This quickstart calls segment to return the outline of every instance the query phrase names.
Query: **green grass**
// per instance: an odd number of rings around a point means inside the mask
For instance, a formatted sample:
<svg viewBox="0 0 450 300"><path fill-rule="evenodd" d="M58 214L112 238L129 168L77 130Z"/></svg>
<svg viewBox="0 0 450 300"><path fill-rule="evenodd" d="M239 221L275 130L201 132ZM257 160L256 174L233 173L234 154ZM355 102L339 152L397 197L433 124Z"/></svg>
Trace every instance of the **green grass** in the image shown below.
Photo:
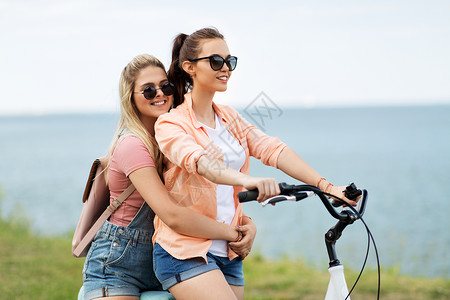
<svg viewBox="0 0 450 300"><path fill-rule="evenodd" d="M282 259L273 261L265 259L260 255L254 254L248 258L244 264L244 271L246 278L246 299L324 299L329 279L328 271L319 271L300 260ZM408 276L400 276L396 268L382 270L381 277L381 292L380 299L404 300L408 299L450 299L450 279L442 279L413 278ZM352 299L376 299L377 291L377 270L365 270L355 290L352 294ZM351 270L345 269L347 284L354 283L359 273Z"/></svg>
<svg viewBox="0 0 450 300"><path fill-rule="evenodd" d="M41 237L31 234L27 222L19 219L14 221L0 220L0 299L75 299L82 282L82 275L83 259L76 259L71 256L71 237Z"/></svg>
<svg viewBox="0 0 450 300"><path fill-rule="evenodd" d="M75 299L82 282L82 270L84 259L73 258L71 254L71 236L49 237L43 237L30 233L28 222L23 218L13 218L13 220L0 220L0 299ZM323 299L328 281L328 272L318 270L299 260L282 259L274 261L265 259L260 254L253 254L244 262L244 268L246 279L246 299ZM381 299L450 299L450 279L437 279L415 278L399 275L396 269L382 270L382 288ZM353 295L353 299L376 299L377 276L376 271L370 270L365 272ZM346 270L347 282L353 282L358 273Z"/></svg>

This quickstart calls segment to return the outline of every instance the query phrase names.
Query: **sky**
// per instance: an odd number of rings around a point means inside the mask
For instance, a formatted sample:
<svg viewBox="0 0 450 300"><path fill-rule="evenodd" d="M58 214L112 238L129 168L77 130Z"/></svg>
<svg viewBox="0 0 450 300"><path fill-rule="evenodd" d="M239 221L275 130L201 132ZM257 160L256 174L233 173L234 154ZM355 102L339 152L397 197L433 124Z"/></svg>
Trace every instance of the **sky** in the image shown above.
<svg viewBox="0 0 450 300"><path fill-rule="evenodd" d="M57 113L112 112L119 111L118 83L121 70L136 55L146 53L155 55L168 67L170 63L173 38L180 33L189 34L200 28L213 26L223 33L231 53L238 57L238 65L231 78L226 92L216 94L215 101L239 108L250 104L262 92L280 107L326 107L395 105L450 104L450 1L440 0L316 1L185 1L173 0L169 1L69 0L65 1L35 0L0 0L0 114L34 114Z"/></svg>

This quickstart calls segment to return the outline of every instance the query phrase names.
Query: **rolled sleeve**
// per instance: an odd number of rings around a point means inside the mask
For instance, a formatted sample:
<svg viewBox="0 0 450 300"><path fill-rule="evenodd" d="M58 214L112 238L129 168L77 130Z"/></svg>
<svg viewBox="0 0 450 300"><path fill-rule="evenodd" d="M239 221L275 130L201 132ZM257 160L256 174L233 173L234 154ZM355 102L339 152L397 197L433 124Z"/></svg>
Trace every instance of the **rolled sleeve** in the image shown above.
<svg viewBox="0 0 450 300"><path fill-rule="evenodd" d="M189 173L197 174L197 163L201 156L206 154L205 149L196 142L194 138L185 131L182 126L164 118L160 117L155 125L155 137L161 151L171 162L184 169Z"/></svg>
<svg viewBox="0 0 450 300"><path fill-rule="evenodd" d="M278 158L283 149L286 147L286 144L281 141L278 137L272 137L265 134L254 126L247 132L247 141L250 155L258 159L260 159L263 164L278 168Z"/></svg>

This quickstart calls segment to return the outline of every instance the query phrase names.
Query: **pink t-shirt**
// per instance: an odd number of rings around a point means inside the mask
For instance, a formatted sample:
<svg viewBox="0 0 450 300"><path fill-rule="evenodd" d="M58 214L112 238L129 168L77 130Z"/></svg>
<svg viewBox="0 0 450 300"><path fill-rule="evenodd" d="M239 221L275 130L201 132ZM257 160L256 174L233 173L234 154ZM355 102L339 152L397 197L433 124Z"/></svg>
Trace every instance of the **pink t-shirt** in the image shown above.
<svg viewBox="0 0 450 300"><path fill-rule="evenodd" d="M108 178L108 183L111 195L110 200L118 197L131 183L130 179L127 177L135 170L145 167L155 167L154 161L143 142L137 137L132 135L128 135L119 140L112 155ZM110 222L117 225L126 226L130 223L137 213L142 205L144 200L136 189L110 217Z"/></svg>

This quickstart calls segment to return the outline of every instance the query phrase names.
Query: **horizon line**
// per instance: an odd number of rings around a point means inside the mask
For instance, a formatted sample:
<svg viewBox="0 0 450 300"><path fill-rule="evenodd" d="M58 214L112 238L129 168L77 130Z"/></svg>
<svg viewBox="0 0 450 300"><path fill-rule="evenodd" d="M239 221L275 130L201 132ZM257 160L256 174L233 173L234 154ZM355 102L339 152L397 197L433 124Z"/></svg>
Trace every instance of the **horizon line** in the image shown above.
<svg viewBox="0 0 450 300"><path fill-rule="evenodd" d="M366 104L358 104L360 105L352 104L328 105L280 105L279 108L288 109L303 109L307 110L322 109L335 109L358 108L364 109L381 108L396 108L419 107L429 107L450 106L450 102L435 102L427 103L422 102L418 103L384 103L376 104L372 103ZM46 116L69 115L84 115L107 114L116 115L120 114L120 109L104 109L98 110L92 109L94 110L50 110L15 112L16 111L6 112L0 112L0 117L35 117ZM238 111L246 109L249 106L241 106L235 105L231 106Z"/></svg>

